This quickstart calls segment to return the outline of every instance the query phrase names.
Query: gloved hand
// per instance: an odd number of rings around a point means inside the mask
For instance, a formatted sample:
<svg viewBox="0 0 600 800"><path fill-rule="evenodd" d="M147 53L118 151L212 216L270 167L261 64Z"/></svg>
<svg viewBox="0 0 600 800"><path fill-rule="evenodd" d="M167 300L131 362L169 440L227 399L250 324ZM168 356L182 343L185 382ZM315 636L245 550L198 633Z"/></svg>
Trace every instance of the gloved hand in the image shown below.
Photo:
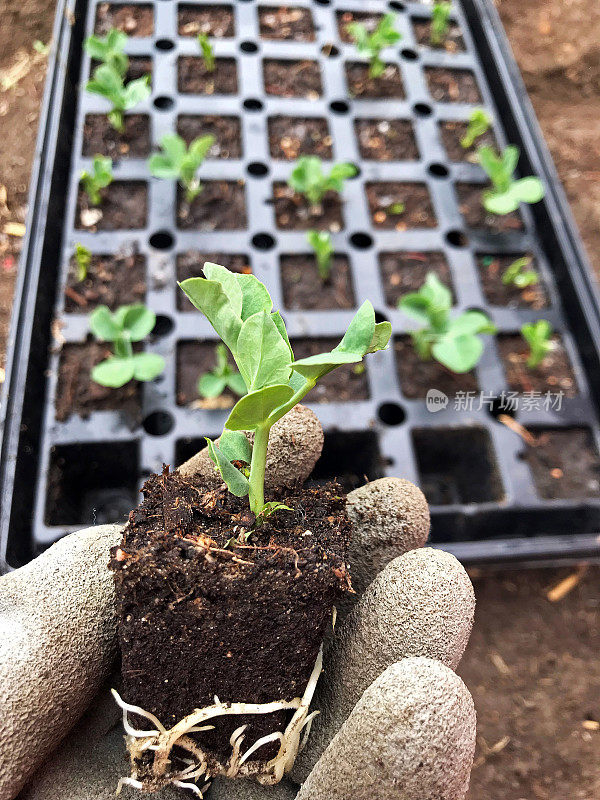
<svg viewBox="0 0 600 800"><path fill-rule="evenodd" d="M423 495L411 482L385 477L349 493L348 512L354 527L349 560L356 595L340 609L334 637L325 645L324 669L311 707L322 712L314 719L311 734L290 775L275 787L263 787L248 781L217 779L207 794L215 800L279 800L296 797L301 800L460 800L466 793L475 744L475 713L469 692L454 672L467 643L474 614L474 594L466 572L453 556L424 546L429 530L429 513ZM0 800L12 800L27 782L19 800L107 800L113 797L119 777L128 774L120 715L108 693L109 686L118 686L118 676L111 676L116 650L116 625L113 582L107 567L110 547L120 542L120 526L99 526L67 536L32 563L0 580ZM267 469L267 485L307 479L320 454L324 436L315 415L299 405L272 429ZM179 469L185 472L203 471L208 480L218 481L205 450ZM154 796L159 800L182 798L182 793L169 787ZM122 797L140 795L136 790L124 786Z"/></svg>

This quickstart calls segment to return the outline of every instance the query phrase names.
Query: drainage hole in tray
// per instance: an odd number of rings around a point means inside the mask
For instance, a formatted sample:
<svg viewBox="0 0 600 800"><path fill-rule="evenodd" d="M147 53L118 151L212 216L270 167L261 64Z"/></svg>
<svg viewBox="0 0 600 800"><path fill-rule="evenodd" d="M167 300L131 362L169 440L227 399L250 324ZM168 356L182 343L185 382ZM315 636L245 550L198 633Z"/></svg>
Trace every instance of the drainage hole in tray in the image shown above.
<svg viewBox="0 0 600 800"><path fill-rule="evenodd" d="M168 231L163 230L153 233L149 238L149 243L151 247L161 250L166 250L172 248L174 244L174 236Z"/></svg>
<svg viewBox="0 0 600 800"><path fill-rule="evenodd" d="M414 49L410 48L402 48L400 52L401 57L408 61L414 61L418 60L418 53Z"/></svg>
<svg viewBox="0 0 600 800"><path fill-rule="evenodd" d="M447 167L443 164L439 163L433 163L428 166L428 173L432 176L438 178L444 178L449 175L449 171Z"/></svg>
<svg viewBox="0 0 600 800"><path fill-rule="evenodd" d="M175 422L174 416L169 412L161 410L150 413L145 417L142 424L144 429L149 435L156 436L162 436L168 434L173 429Z"/></svg>
<svg viewBox="0 0 600 800"><path fill-rule="evenodd" d="M263 102L256 98L248 98L243 101L243 106L245 110L253 112L257 112L262 110L264 106Z"/></svg>
<svg viewBox="0 0 600 800"><path fill-rule="evenodd" d="M254 247L259 250L266 251L273 249L275 247L276 241L274 237L271 234L262 232L263 233L258 233L253 236L251 242Z"/></svg>
<svg viewBox="0 0 600 800"><path fill-rule="evenodd" d="M259 162L251 162L247 167L247 173L253 177L265 177L269 172L269 168L265 163Z"/></svg>
<svg viewBox="0 0 600 800"><path fill-rule="evenodd" d="M168 110L172 108L174 104L174 99L168 96L163 95L155 97L153 104L158 110L164 111Z"/></svg>
<svg viewBox="0 0 600 800"><path fill-rule="evenodd" d="M379 419L385 424L391 426L397 426L402 424L406 418L406 414L402 406L395 402L385 402L380 405L377 412Z"/></svg>
<svg viewBox="0 0 600 800"><path fill-rule="evenodd" d="M340 55L340 51L338 47L332 43L325 43L321 48L321 54L328 58L332 58L336 57Z"/></svg>
<svg viewBox="0 0 600 800"><path fill-rule="evenodd" d="M360 249L362 250L367 249L373 246L373 239L371 235L367 233L361 232L356 232L349 237L350 242L355 249Z"/></svg>
<svg viewBox="0 0 600 800"><path fill-rule="evenodd" d="M161 38L156 41L155 44L156 49L163 51L169 51L175 48L175 44L172 40L165 38Z"/></svg>
<svg viewBox="0 0 600 800"><path fill-rule="evenodd" d="M253 54L258 52L259 48L255 42L251 41L243 41L240 45L240 50L244 53L249 54Z"/></svg>
<svg viewBox="0 0 600 800"><path fill-rule="evenodd" d="M349 103L345 101L339 100L335 100L337 101L332 101L329 105L330 110L334 113L340 115L349 113L350 109Z"/></svg>
<svg viewBox="0 0 600 800"><path fill-rule="evenodd" d="M455 247L466 247L468 244L468 239L462 231L458 230L451 230L446 233L445 238L447 243Z"/></svg>
<svg viewBox="0 0 600 800"><path fill-rule="evenodd" d="M159 313L156 317L156 321L151 334L156 337L164 337L171 333L174 327L174 323L171 317L160 314Z"/></svg>
<svg viewBox="0 0 600 800"><path fill-rule="evenodd" d="M427 103L423 102L417 102L413 107L413 111L416 116L423 117L429 117L433 112L432 106Z"/></svg>

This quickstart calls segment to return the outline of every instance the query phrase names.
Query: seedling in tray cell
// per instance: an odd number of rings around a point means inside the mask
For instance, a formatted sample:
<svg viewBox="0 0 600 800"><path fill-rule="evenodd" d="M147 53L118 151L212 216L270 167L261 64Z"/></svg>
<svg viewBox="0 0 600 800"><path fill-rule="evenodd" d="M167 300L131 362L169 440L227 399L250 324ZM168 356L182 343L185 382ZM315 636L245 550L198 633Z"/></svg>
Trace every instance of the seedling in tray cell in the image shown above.
<svg viewBox="0 0 600 800"><path fill-rule="evenodd" d="M197 176L198 171L215 140L212 135L207 135L194 139L190 144L188 149L184 140L177 134L165 134L161 141L162 153L158 153L151 156L148 162L148 166L152 175L158 178L171 179L178 179L186 191L186 200L189 204L199 195L203 187Z"/></svg>
<svg viewBox="0 0 600 800"><path fill-rule="evenodd" d="M431 45L438 48L443 42L447 35L449 28L449 21L451 10L451 3L446 0L434 2L432 10L432 20L430 38Z"/></svg>
<svg viewBox="0 0 600 800"><path fill-rule="evenodd" d="M321 160L315 156L302 156L297 162L290 176L288 183L291 188L306 198L315 213L321 213L321 202L328 191L339 193L343 190L345 180L352 177L356 174L356 167L349 163L342 163L333 165L329 173L324 174Z"/></svg>
<svg viewBox="0 0 600 800"><path fill-rule="evenodd" d="M528 269L531 263L531 259L528 255L515 260L507 267L502 276L502 283L505 285L512 285L520 289L523 289L536 284L540 281L536 272L532 269Z"/></svg>
<svg viewBox="0 0 600 800"><path fill-rule="evenodd" d="M239 400L229 415L219 444L209 441L210 455L230 491L238 497L249 495L250 508L259 523L270 510L264 499L264 486L267 446L272 426L303 399L319 379L343 364L355 364L361 362L364 355L385 348L391 335L390 322L376 323L373 306L366 300L355 316L340 343L330 352L295 360L283 320L279 312L273 312L271 298L266 288L255 276L232 273L220 265L205 263L204 278L190 278L179 284L189 299L207 318L231 352L249 393ZM243 431L254 431L254 442L251 451ZM231 462L249 463L248 476Z"/></svg>
<svg viewBox="0 0 600 800"><path fill-rule="evenodd" d="M526 323L521 328L521 334L529 346L530 352L527 361L527 366L532 369L538 368L546 356L552 349L552 341L551 339L553 331L551 324L545 318L532 323Z"/></svg>
<svg viewBox="0 0 600 800"><path fill-rule="evenodd" d="M330 277L332 258L334 249L330 233L326 231L311 230L307 232L307 239L314 251L319 275L323 283L327 283Z"/></svg>
<svg viewBox="0 0 600 800"><path fill-rule="evenodd" d="M362 23L350 22L346 27L347 32L356 44L358 52L369 59L369 77L373 79L381 76L385 69L385 64L381 58L381 51L385 48L393 46L402 38L401 34L394 28L396 17L395 13L387 13L381 20L375 30L370 33Z"/></svg>
<svg viewBox="0 0 600 800"><path fill-rule="evenodd" d="M80 283L86 279L92 256L91 251L86 247L80 243L77 243L75 250L75 259L77 266L77 278Z"/></svg>
<svg viewBox="0 0 600 800"><path fill-rule="evenodd" d="M469 118L468 125L465 135L461 139L460 143L463 149L469 149L474 143L476 139L482 136L487 132L491 125L492 119L483 108L478 108L473 110Z"/></svg>
<svg viewBox="0 0 600 800"><path fill-rule="evenodd" d="M154 312L141 304L120 306L115 312L111 313L107 306L100 306L91 313L89 322L91 331L98 340L113 343L113 355L95 366L91 373L92 380L101 385L112 388L119 388L133 379L144 382L151 381L161 374L165 365L164 359L158 354L143 352L133 352L132 344L146 338L154 327L156 319Z"/></svg>
<svg viewBox="0 0 600 800"><path fill-rule="evenodd" d="M105 37L94 35L88 36L84 44L85 50L91 58L96 60L111 67L120 75L124 77L129 66L129 58L123 50L129 38L125 33L115 29L111 29Z"/></svg>
<svg viewBox="0 0 600 800"><path fill-rule="evenodd" d="M199 33L197 38L205 68L209 72L215 72L216 61L213 47L207 35L203 33Z"/></svg>
<svg viewBox="0 0 600 800"><path fill-rule="evenodd" d="M483 146L478 149L478 156L479 162L492 182L493 188L484 190L482 198L484 208L492 214L503 215L516 211L521 203L531 204L540 201L544 196L544 188L540 179L533 176L518 179L514 179L513 175L518 163L520 152L518 146L508 145L501 154L497 154L492 147Z"/></svg>
<svg viewBox="0 0 600 800"><path fill-rule="evenodd" d="M92 160L92 172L84 171L81 173L80 180L92 206L99 206L101 202L101 197L100 190L110 185L113 181L112 162L111 157L105 157L97 154Z"/></svg>
<svg viewBox="0 0 600 800"><path fill-rule="evenodd" d="M496 328L488 317L480 311L467 311L453 319L450 315L452 300L451 292L439 279L435 273L429 272L425 282L418 292L407 294L399 302L398 307L409 316L421 323L425 326L411 333L413 344L420 358L424 360L434 359L455 373L464 373L470 371L479 361L483 352L483 344L479 335L495 333Z"/></svg>
<svg viewBox="0 0 600 800"><path fill-rule="evenodd" d="M124 82L124 76L111 64L105 63L95 69L92 79L86 83L86 91L102 96L111 103L112 108L108 115L108 120L116 131L123 132L124 128L124 112L130 110L148 98L150 94L149 75L145 75L126 84Z"/></svg>
<svg viewBox="0 0 600 800"><path fill-rule="evenodd" d="M215 347L216 365L213 371L201 375L198 381L198 391L201 396L207 399L213 399L221 396L226 389L228 389L238 396L242 396L246 394L246 385L242 376L239 372L228 363L227 349L221 342Z"/></svg>

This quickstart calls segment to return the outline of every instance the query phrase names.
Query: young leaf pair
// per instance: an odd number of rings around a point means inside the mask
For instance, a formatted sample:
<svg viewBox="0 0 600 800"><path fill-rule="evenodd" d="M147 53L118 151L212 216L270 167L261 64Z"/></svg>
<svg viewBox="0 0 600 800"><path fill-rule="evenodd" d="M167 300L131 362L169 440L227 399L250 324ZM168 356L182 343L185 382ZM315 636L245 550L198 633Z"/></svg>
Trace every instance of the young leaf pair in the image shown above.
<svg viewBox="0 0 600 800"><path fill-rule="evenodd" d="M484 190L482 198L484 207L488 212L498 215L503 215L516 211L521 203L536 203L544 197L544 187L539 178L532 176L519 179L514 179L513 175L518 163L520 153L519 148L513 145L509 145L498 155L491 146L483 146L479 148L478 153L479 162L492 182L492 188Z"/></svg>
<svg viewBox="0 0 600 800"><path fill-rule="evenodd" d="M357 172L356 167L349 163L334 164L328 174L324 172L321 160L315 156L304 156L299 158L288 180L288 185L295 191L304 196L312 207L318 209L326 193L330 191L338 193L342 191L345 180L355 176Z"/></svg>
<svg viewBox="0 0 600 800"><path fill-rule="evenodd" d="M102 197L100 193L101 189L105 188L111 184L113 180L112 161L110 157L97 155L93 158L91 171L84 170L79 177L84 190L87 194L91 205L96 206L100 205Z"/></svg>
<svg viewBox="0 0 600 800"><path fill-rule="evenodd" d="M370 33L364 24L353 22L346 25L347 32L356 44L358 52L369 59L369 78L374 79L380 77L387 67L381 58L381 51L396 44L402 37L394 28L396 18L395 14L391 12L383 16L376 28Z"/></svg>
<svg viewBox="0 0 600 800"><path fill-rule="evenodd" d="M198 171L215 140L212 135L199 136L191 142L188 149L183 138L176 134L165 134L161 140L161 153L152 154L148 162L148 166L152 175L158 178L169 179L178 179L185 190L186 202L191 203L201 192L203 187L197 176Z"/></svg>

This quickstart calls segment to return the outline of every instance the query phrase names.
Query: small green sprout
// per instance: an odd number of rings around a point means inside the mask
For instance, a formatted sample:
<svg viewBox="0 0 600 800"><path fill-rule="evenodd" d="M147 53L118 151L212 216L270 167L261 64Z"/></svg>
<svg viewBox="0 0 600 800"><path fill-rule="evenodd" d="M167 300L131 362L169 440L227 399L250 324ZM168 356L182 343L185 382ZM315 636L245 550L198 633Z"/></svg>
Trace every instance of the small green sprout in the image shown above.
<svg viewBox="0 0 600 800"><path fill-rule="evenodd" d="M176 134L165 134L161 140L162 153L153 154L148 161L148 167L152 175L158 178L177 179L186 190L186 201L190 204L201 192L203 187L197 176L197 172L207 155L215 140L212 135L207 135L194 139L188 148L183 138Z"/></svg>
<svg viewBox="0 0 600 800"><path fill-rule="evenodd" d="M411 337L417 353L422 360L429 360L433 358L455 373L464 373L470 371L479 361L483 352L483 344L478 334L493 334L497 329L484 313L477 311L466 311L453 320L450 316L452 297L451 292L439 279L435 273L431 272L427 276L425 282L418 292L407 294L399 301L398 306L403 312L424 325L422 329L412 332Z"/></svg>
<svg viewBox="0 0 600 800"><path fill-rule="evenodd" d="M86 83L86 91L103 97L111 103L112 108L108 115L109 122L116 131L123 132L124 128L124 112L130 110L149 97L151 90L149 84L150 78L148 74L124 84L124 76L112 64L102 64L95 69L92 79Z"/></svg>
<svg viewBox="0 0 600 800"><path fill-rule="evenodd" d="M94 35L88 36L84 44L84 49L91 58L96 60L111 67L120 75L124 78L129 66L129 58L123 50L129 38L125 33L113 28L108 33L105 37Z"/></svg>
<svg viewBox="0 0 600 800"><path fill-rule="evenodd" d="M47 55L50 49L50 43L45 44L40 40L35 40L33 44L33 48L38 54L43 55Z"/></svg>
<svg viewBox="0 0 600 800"><path fill-rule="evenodd" d="M469 118L467 130L461 139L460 143L463 149L469 149L474 144L475 140L486 133L490 127L492 119L483 108L478 108L473 110Z"/></svg>
<svg viewBox="0 0 600 800"><path fill-rule="evenodd" d="M75 259L77 266L77 277L79 283L86 279L92 256L91 251L86 247L80 243L77 243L75 250Z"/></svg>
<svg viewBox="0 0 600 800"><path fill-rule="evenodd" d="M220 265L206 262L203 269L205 278L190 278L179 284L194 306L203 312L232 355L249 391L231 410L219 443L209 442L209 453L219 472L232 493L240 498L248 494L250 508L259 522L269 507L265 502L264 489L267 448L271 427L304 398L320 378L342 365L360 363L365 355L385 348L391 335L390 322L376 323L373 307L368 300L361 306L341 341L331 352L296 360L280 313L272 310L272 300L265 286L253 275L232 273ZM242 431L254 431L254 442L251 449ZM250 466L247 474L232 464L239 461Z"/></svg>
<svg viewBox="0 0 600 800"><path fill-rule="evenodd" d="M205 68L209 72L215 72L216 62L213 45L212 46L208 37L205 33L199 33L197 38Z"/></svg>
<svg viewBox="0 0 600 800"><path fill-rule="evenodd" d="M92 206L98 206L101 202L100 190L110 185L113 181L112 162L111 157L105 157L97 154L93 159L92 164L92 172L82 171L80 179L84 189L88 196Z"/></svg>
<svg viewBox="0 0 600 800"><path fill-rule="evenodd" d="M395 13L389 13L383 16L376 29L371 34L363 24L355 22L349 23L346 27L347 32L356 44L358 52L369 59L369 78L374 79L380 77L386 69L380 54L383 49L394 45L403 37L394 28L396 17Z"/></svg>
<svg viewBox="0 0 600 800"><path fill-rule="evenodd" d="M513 285L518 288L521 289L537 284L539 280L537 273L531 269L527 269L531 263L531 256L525 256L515 260L507 267L502 276L502 283L505 285Z"/></svg>
<svg viewBox="0 0 600 800"><path fill-rule="evenodd" d="M541 200L545 194L543 184L539 178L531 176L515 180L513 174L516 168L520 153L519 148L509 144L499 156L491 146L481 146L478 150L478 156L479 162L492 182L493 188L484 191L482 198L484 208L492 214L501 215L507 214L517 210L520 203L535 203Z"/></svg>
<svg viewBox="0 0 600 800"><path fill-rule="evenodd" d="M313 249L315 254L319 275L323 283L327 283L329 281L332 263L332 258L334 249L330 233L326 231L311 230L307 232L306 238Z"/></svg>
<svg viewBox="0 0 600 800"><path fill-rule="evenodd" d="M220 343L215 347L216 361L216 365L212 372L205 373L199 379L197 388L200 395L207 399L211 399L219 397L226 389L230 389L235 395L242 396L246 394L246 386L243 378L239 372L231 366L228 362L227 350L224 344Z"/></svg>
<svg viewBox="0 0 600 800"><path fill-rule="evenodd" d="M537 368L543 361L546 356L552 349L552 343L551 339L553 331L551 324L545 318L532 323L526 323L521 328L521 334L529 346L530 352L527 361L527 366L532 369Z"/></svg>
<svg viewBox="0 0 600 800"><path fill-rule="evenodd" d="M432 10L432 20L430 38L431 46L438 47L442 44L446 37L449 29L449 21L451 10L451 3L446 0L435 0Z"/></svg>
<svg viewBox="0 0 600 800"><path fill-rule="evenodd" d="M144 382L153 380L163 371L165 364L164 359L158 354L142 352L133 353L132 343L140 341L147 337L154 327L156 320L154 312L141 304L120 306L113 314L104 304L95 309L90 316L89 322L91 331L99 341L113 342L113 355L93 368L91 374L92 380L101 385L111 388L119 388L133 379Z"/></svg>
<svg viewBox="0 0 600 800"><path fill-rule="evenodd" d="M303 195L314 209L320 212L320 205L325 194L329 191L340 193L343 188L345 180L352 177L356 174L356 167L349 163L342 163L333 165L328 175L324 174L321 160L315 156L304 156L299 158L288 180L288 185L295 191Z"/></svg>

